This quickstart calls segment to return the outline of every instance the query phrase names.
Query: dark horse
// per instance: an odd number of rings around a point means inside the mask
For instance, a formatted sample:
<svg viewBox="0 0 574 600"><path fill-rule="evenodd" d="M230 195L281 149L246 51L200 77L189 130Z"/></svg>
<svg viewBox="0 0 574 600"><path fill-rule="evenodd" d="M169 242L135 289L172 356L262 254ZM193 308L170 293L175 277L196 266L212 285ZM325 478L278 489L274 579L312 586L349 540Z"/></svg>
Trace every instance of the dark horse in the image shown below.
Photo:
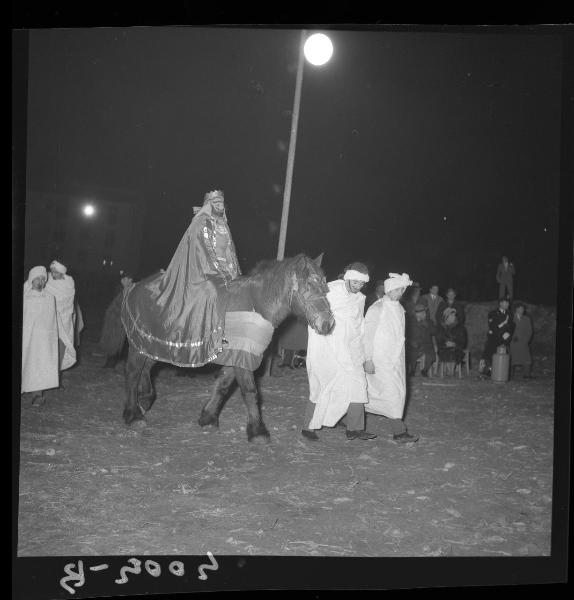
<svg viewBox="0 0 574 600"><path fill-rule="evenodd" d="M303 255L281 261L261 261L249 275L237 278L229 284L229 298L226 311L256 311L275 328L291 313L301 317L319 334L329 334L334 326L334 319L326 296L328 289L323 271L315 261ZM210 398L203 407L198 421L200 426L218 426L220 411L233 383L237 379L247 411L248 418L246 431L249 442L256 439L269 440L269 433L262 419L260 398L253 371L235 366L223 366L218 375ZM140 353L129 344L126 372L127 399L122 417L128 425L145 418L145 414L151 407L155 398L150 372L156 361ZM126 336L122 327L121 335ZM121 328L121 322L115 326Z"/></svg>

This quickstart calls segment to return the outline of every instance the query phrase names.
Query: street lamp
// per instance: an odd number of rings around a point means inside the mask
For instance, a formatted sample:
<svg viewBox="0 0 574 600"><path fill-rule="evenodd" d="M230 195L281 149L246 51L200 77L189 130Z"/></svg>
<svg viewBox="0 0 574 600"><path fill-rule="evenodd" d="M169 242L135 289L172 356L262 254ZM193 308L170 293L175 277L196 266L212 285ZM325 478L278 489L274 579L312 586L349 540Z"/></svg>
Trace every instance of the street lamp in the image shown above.
<svg viewBox="0 0 574 600"><path fill-rule="evenodd" d="M331 58L333 51L333 46L330 39L325 34L313 34L306 39L307 30L302 30L301 34L294 102L292 116L285 185L284 189L282 213L277 258L283 261L284 255L292 182L295 151L297 135L303 73L304 57L312 64L318 66L325 64Z"/></svg>
<svg viewBox="0 0 574 600"><path fill-rule="evenodd" d="M85 204L82 208L82 212L84 216L89 217L89 218L95 215L96 210L93 204Z"/></svg>

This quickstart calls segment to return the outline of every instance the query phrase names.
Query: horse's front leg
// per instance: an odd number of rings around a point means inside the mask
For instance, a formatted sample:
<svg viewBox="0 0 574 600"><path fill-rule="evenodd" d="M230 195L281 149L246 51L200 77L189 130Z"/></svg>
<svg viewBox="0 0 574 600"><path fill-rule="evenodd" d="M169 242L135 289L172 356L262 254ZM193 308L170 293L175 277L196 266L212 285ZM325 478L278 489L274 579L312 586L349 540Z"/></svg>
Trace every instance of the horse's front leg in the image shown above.
<svg viewBox="0 0 574 600"><path fill-rule="evenodd" d="M244 402L247 409L248 417L246 432L247 432L248 441L270 441L270 435L263 421L261 411L261 401L253 372L239 367L235 367L235 372L241 391Z"/></svg>
<svg viewBox="0 0 574 600"><path fill-rule="evenodd" d="M138 404L138 389L141 375L144 369L147 358L135 350L130 346L129 348L125 371L126 385L126 401L123 413L123 418L126 424L129 425L136 421L145 419L143 413Z"/></svg>
<svg viewBox="0 0 574 600"><path fill-rule="evenodd" d="M215 382L212 393L210 398L203 407L198 421L199 425L203 427L209 425L219 427L219 415L222 405L225 400L236 377L233 367L224 366L220 370Z"/></svg>

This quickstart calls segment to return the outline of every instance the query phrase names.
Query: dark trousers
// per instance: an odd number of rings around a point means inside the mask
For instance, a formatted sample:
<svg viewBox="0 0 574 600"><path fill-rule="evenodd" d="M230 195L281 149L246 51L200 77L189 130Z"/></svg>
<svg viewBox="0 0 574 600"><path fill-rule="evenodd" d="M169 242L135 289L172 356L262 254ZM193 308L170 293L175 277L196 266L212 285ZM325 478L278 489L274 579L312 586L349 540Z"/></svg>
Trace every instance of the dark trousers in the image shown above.
<svg viewBox="0 0 574 600"><path fill-rule="evenodd" d="M60 371L61 370L65 353L65 349L66 347L64 343L60 338L58 341L59 367Z"/></svg>

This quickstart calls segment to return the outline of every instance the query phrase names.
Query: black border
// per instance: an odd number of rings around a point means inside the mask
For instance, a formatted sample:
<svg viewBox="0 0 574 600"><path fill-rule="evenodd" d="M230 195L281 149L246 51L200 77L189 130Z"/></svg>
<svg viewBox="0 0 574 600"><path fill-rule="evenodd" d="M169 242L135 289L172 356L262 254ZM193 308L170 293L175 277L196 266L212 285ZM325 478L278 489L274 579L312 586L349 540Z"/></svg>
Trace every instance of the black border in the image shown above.
<svg viewBox="0 0 574 600"><path fill-rule="evenodd" d="M28 34L26 29L12 32L12 149L13 295L12 308L13 390L16 401L12 404L13 458L12 462L13 504L12 523L13 597L28 600L43 598L80 598L118 595L173 593L224 590L359 590L416 589L434 587L516 586L516 592L531 584L563 584L567 581L570 503L571 389L572 261L572 199L574 195L574 48L572 28L561 26L541 26L502 27L497 25L488 28L490 33L512 33L560 35L563 41L562 145L560 217L558 269L554 461L552 550L550 557L418 558L239 557L235 556L216 556L219 566L218 572L210 572L207 581L197 579L197 567L210 561L205 557L136 557L141 560L154 559L164 567L170 560L180 559L186 564L187 576L180 578L169 576L154 579L145 574L133 576L125 587L108 584L130 557L76 557L16 558L19 425L19 378L21 346L21 267L23 263L23 235L26 159L26 119ZM74 9L50 6L39 13L31 10L29 4L20 2L13 6L13 28L92 26L94 13L77 3ZM117 8L101 19L98 25L135 25L182 24L193 19L188 3L180 2L159 24L157 17L140 11L135 19L133 10ZM85 586L71 596L58 585L66 564L76 562L82 559L86 566L105 563L110 564L110 575L87 573ZM476 31L474 26L415 26L409 25L381 26L372 22L361 27L330 25L331 28L369 30L465 32ZM255 27L251 24L217 25ZM276 27L299 27L275 23ZM196 21L194 25L212 25ZM555 589L563 585L551 585Z"/></svg>

